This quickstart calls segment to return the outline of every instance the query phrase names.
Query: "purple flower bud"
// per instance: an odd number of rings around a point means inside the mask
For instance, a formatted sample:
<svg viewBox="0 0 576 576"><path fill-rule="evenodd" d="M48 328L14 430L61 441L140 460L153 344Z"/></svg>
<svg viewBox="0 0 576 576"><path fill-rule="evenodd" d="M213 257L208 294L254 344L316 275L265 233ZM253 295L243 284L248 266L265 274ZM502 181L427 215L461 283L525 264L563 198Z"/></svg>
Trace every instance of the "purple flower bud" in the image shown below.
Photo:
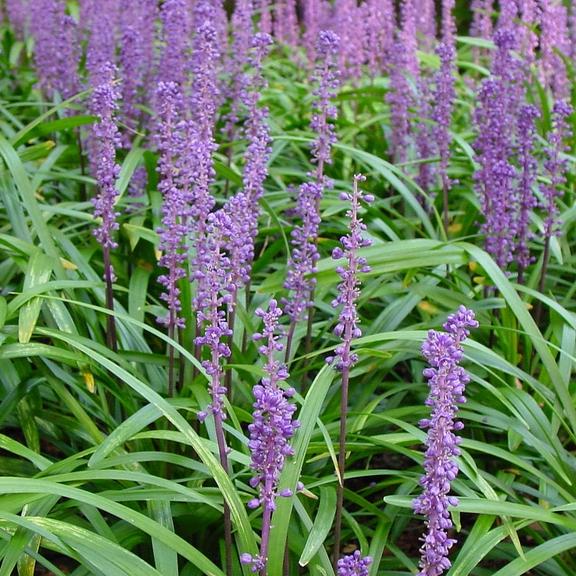
<svg viewBox="0 0 576 576"><path fill-rule="evenodd" d="M338 561L337 566L337 576L368 576L369 572L369 567L372 562L372 557L362 557L360 551L356 550L353 554L345 556Z"/></svg>

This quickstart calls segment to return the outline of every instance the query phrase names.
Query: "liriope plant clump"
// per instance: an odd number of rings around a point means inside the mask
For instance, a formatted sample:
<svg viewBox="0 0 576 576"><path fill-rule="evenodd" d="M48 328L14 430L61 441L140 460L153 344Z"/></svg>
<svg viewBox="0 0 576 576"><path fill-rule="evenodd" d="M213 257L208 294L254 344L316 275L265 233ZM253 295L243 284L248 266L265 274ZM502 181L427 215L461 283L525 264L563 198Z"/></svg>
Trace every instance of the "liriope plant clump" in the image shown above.
<svg viewBox="0 0 576 576"><path fill-rule="evenodd" d="M563 0L534 1L324 0L0 0L0 575L193 576L381 576L572 576L576 571L574 359L575 355L574 69L576 8Z"/></svg>

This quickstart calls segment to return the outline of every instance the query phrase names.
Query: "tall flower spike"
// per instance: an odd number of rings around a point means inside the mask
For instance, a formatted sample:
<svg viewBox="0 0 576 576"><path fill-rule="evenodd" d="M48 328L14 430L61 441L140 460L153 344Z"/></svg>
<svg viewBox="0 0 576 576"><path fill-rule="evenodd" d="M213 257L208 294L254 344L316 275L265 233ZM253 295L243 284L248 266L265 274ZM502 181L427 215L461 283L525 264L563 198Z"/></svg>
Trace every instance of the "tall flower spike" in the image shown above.
<svg viewBox="0 0 576 576"><path fill-rule="evenodd" d="M335 308L342 306L334 333L343 341L335 348L335 357L327 358L327 362L333 364L341 373L341 391L340 424L338 459L338 471L340 480L337 486L337 504L335 522L333 565L336 571L339 565L341 527L344 495L344 484L348 404L348 392L350 371L359 358L351 349L353 340L361 336L357 311L357 301L360 294L358 273L370 271L365 259L357 253L361 248L369 246L372 242L362 236L366 228L359 213L361 200L369 203L373 201L373 196L363 194L359 186L366 178L359 174L354 176L353 194L342 193L341 198L350 202L351 207L347 214L350 221L350 233L341 238L341 246L334 249L332 257L338 260L344 258L346 263L336 269L341 279L338 289L338 294L332 303Z"/></svg>
<svg viewBox="0 0 576 576"><path fill-rule="evenodd" d="M29 5L30 0L5 0L5 4L7 16L17 38L22 39L25 35L29 26L30 14L31 11Z"/></svg>
<svg viewBox="0 0 576 576"><path fill-rule="evenodd" d="M104 64L97 74L102 81L93 91L90 104L91 112L97 119L92 128L91 141L91 162L98 188L94 203L94 215L100 218L100 223L94 234L103 249L104 277L106 285L106 305L111 312L114 308L113 287L114 273L111 261L111 251L118 246L113 237L114 233L119 227L115 205L118 195L117 182L120 172L120 167L116 161L116 150L120 143L119 132L115 122L115 114L117 110L117 102L120 96L114 81L116 69L112 64ZM110 314L107 318L107 344L113 351L117 348L115 321Z"/></svg>
<svg viewBox="0 0 576 576"><path fill-rule="evenodd" d="M478 132L475 147L480 167L475 174L477 188L480 195L485 222L483 226L486 250L493 256L500 267L505 270L512 259L516 230L516 217L517 201L510 201L514 196L513 183L517 172L511 163L515 122L515 116L520 103L522 71L519 61L514 58L512 51L515 46L516 37L510 30L500 29L495 34L496 49L490 76L481 85L478 96L478 104L475 114L475 122Z"/></svg>
<svg viewBox="0 0 576 576"><path fill-rule="evenodd" d="M520 177L518 185L518 220L517 229L516 260L518 264L518 279L522 284L524 271L532 261L529 248L530 232L530 216L537 203L533 188L536 182L538 166L537 158L535 157L536 137L535 121L540 115L539 111L534 105L523 105L518 116L518 157L520 168Z"/></svg>
<svg viewBox="0 0 576 576"><path fill-rule="evenodd" d="M32 13L32 29L35 39L35 59L42 91L46 94L48 98L53 98L56 91L65 100L80 91L79 80L77 70L80 57L77 47L77 33L75 21L66 14L66 4L60 0L37 0Z"/></svg>
<svg viewBox="0 0 576 576"><path fill-rule="evenodd" d="M280 386L289 376L286 366L276 357L284 348L280 341L279 330L279 321L283 313L275 300L271 300L267 311L258 308L256 315L262 319L264 326L262 332L254 334L254 341L264 341L259 350L264 359L264 377L253 389L255 400L254 404L253 421L249 426L250 437L251 467L256 474L250 481L250 485L259 490L259 495L248 503L249 508L263 507L262 533L260 552L256 558L246 554L242 554L242 563L251 564L254 572L266 575L271 516L276 507L275 503L278 496L288 497L293 494L289 489L278 492L278 483L287 457L294 455L290 441L299 425L293 418L297 407L288 401L295 392L291 387L285 390Z"/></svg>
<svg viewBox="0 0 576 576"><path fill-rule="evenodd" d="M333 259L338 260L345 259L345 266L339 265L336 270L342 280L338 287L338 294L331 304L335 308L341 308L338 322L334 330L335 335L342 339L342 344L335 349L335 357L327 359L339 370L350 369L357 361L357 356L351 352L351 346L352 340L360 337L359 320L356 309L356 305L360 292L359 288L360 282L358 275L370 271L365 258L359 256L358 251L362 248L370 246L372 242L368 239L363 237L366 227L360 216L361 202L371 203L375 198L371 195L363 194L359 186L366 179L362 174L354 175L354 188L352 193L342 192L340 196L341 200L351 202L351 207L347 213L350 223L350 233L340 238L341 246L334 249L332 255Z"/></svg>
<svg viewBox="0 0 576 576"><path fill-rule="evenodd" d="M185 177L189 179L191 191L190 203L191 207L190 218L191 229L194 240L194 272L197 283L197 294L195 302L204 298L204 292L209 289L205 284L203 265L206 257L204 253L207 245L205 240L208 217L215 203L210 189L215 177L213 156L217 148L214 132L215 128L218 93L217 79L219 52L217 45L217 37L213 22L214 14L211 4L208 0L199 0L195 5L194 19L198 26L194 40L192 65L194 76L192 85L191 108L191 121L189 125L189 137L192 145L189 165L184 167Z"/></svg>
<svg viewBox="0 0 576 576"><path fill-rule="evenodd" d="M259 33L252 39L253 52L250 58L253 74L244 76L244 87L240 99L247 109L248 116L244 129L245 138L249 141L245 154L245 161L243 179L243 189L226 203L225 208L232 220L233 231L230 240L229 252L231 264L233 283L239 289L249 281L251 265L254 257L254 244L258 231L259 201L264 192L264 182L268 173L267 163L271 152L271 140L268 122L268 109L259 105L262 91L267 85L262 73L262 63L272 43L270 35Z"/></svg>
<svg viewBox="0 0 576 576"><path fill-rule="evenodd" d="M90 108L92 113L97 119L93 126L92 132L95 145L96 156L93 163L96 168L95 176L98 187L98 193L94 201L95 215L101 218L101 222L94 234L103 247L110 249L116 248L117 245L113 238L113 232L117 230L119 226L116 220L115 203L118 195L117 184L120 168L116 161L116 150L120 143L119 132L114 119L120 94L115 82L116 68L110 64L103 66L99 74L104 82L95 88L92 95Z"/></svg>
<svg viewBox="0 0 576 576"><path fill-rule="evenodd" d="M469 334L469 329L479 327L473 312L461 306L456 314L450 315L443 327L446 332L430 331L421 351L431 367L424 369L424 375L429 381L430 392L426 404L432 408L431 418L420 421L421 428L428 430L424 468L425 473L420 482L425 491L412 502L415 512L425 516L427 531L423 539L419 576L440 576L450 567L449 552L456 541L447 535L452 526L449 506L458 506L458 498L449 495L451 484L458 474L458 466L454 459L460 454L459 439L454 432L463 429L463 424L455 419L459 404L465 402L464 391L470 377L459 364L463 355L462 344Z"/></svg>
<svg viewBox="0 0 576 576"><path fill-rule="evenodd" d="M345 556L338 561L337 572L337 576L368 576L369 572L369 568L372 562L372 557L362 557L360 551L356 550L353 554Z"/></svg>
<svg viewBox="0 0 576 576"><path fill-rule="evenodd" d="M315 97L311 122L311 129L315 132L316 136L312 146L313 161L316 165L314 177L319 185L328 186L324 174L325 166L332 163L331 149L336 140L335 130L332 122L337 118L337 109L333 103L334 98L339 87L339 73L336 67L336 59L340 44L338 36L332 32L326 31L321 31L318 38L317 51L318 59L313 79L316 84L316 88L313 93Z"/></svg>
<svg viewBox="0 0 576 576"><path fill-rule="evenodd" d="M488 40L492 39L493 29L492 15L494 8L494 0L472 0L471 8L473 13L473 19L471 27L471 35Z"/></svg>
<svg viewBox="0 0 576 576"><path fill-rule="evenodd" d="M557 200L562 194L562 186L566 180L565 172L567 162L562 156L567 149L565 142L571 137L571 130L567 120L573 112L571 105L564 101L559 101L554 105L553 114L553 128L550 134L547 152L548 157L544 165L550 181L542 187L544 199L545 218L544 235L547 242L557 231L559 223Z"/></svg>
<svg viewBox="0 0 576 576"><path fill-rule="evenodd" d="M162 4L161 13L163 47L159 72L160 80L176 82L183 90L187 84L189 77L188 63L190 46L191 26L189 8L187 0L167 0Z"/></svg>
<svg viewBox="0 0 576 576"><path fill-rule="evenodd" d="M432 118L435 123L435 140L437 144L440 157L440 163L438 169L443 195L443 217L445 230L447 231L448 225L449 192L453 184L448 175L448 168L450 157L451 134L450 130L455 99L454 76L454 68L455 52L452 44L443 42L438 47L436 51L440 58L441 66L436 76L434 102Z"/></svg>
<svg viewBox="0 0 576 576"><path fill-rule="evenodd" d="M230 299L230 295L233 289L230 278L230 264L229 259L225 252L225 248L231 229L231 219L224 211L220 210L209 215L207 225L205 260L202 265L206 290L202 294L202 299L198 301L198 313L200 324L204 326L203 334L196 338L196 343L201 346L205 346L210 352L210 358L202 363L210 378L210 392L212 400L206 412L199 413L198 417L202 421L206 418L208 412L212 413L217 420L222 421L226 419L224 400L226 389L223 384L222 359L230 357L230 348L224 341L231 336L223 307Z"/></svg>
<svg viewBox="0 0 576 576"><path fill-rule="evenodd" d="M389 149L395 163L404 163L407 159L410 130L409 107L411 98L410 87L406 74L406 50L398 33L393 47L391 56L390 87L386 97L387 102L390 108L390 116L391 132Z"/></svg>
<svg viewBox="0 0 576 576"><path fill-rule="evenodd" d="M117 0L83 0L81 14L84 18L80 21L88 29L89 37L86 60L86 67L88 71L90 84L93 88L106 81L105 75L100 77L109 63L116 64L116 38L119 16L119 6Z"/></svg>
<svg viewBox="0 0 576 576"><path fill-rule="evenodd" d="M151 79L154 62L154 28L157 10L156 0L129 0L120 20L121 34L120 65L122 72L122 120L128 131L124 136L124 145L129 148L144 115L138 106L148 102L149 92L147 84Z"/></svg>
<svg viewBox="0 0 576 576"><path fill-rule="evenodd" d="M168 305L168 316L158 320L167 325L172 338L176 328L184 328L184 320L180 316L181 307L178 283L186 275L184 265L186 258L186 238L187 228L183 221L187 206L185 195L179 183L178 162L182 140L179 136L179 118L182 108L182 96L179 86L174 82L160 82L158 86L157 98L158 117L157 121L158 131L157 137L159 153L158 169L160 180L158 187L163 197L162 210L162 225L159 231L161 256L160 265L168 271L157 280L166 288L161 297Z"/></svg>
<svg viewBox="0 0 576 576"><path fill-rule="evenodd" d="M566 67L560 55L568 56L570 52L568 33L568 18L567 11L560 0L542 0L540 4L541 8L541 32L540 39L541 61L541 75L543 83L553 91L555 97L560 99L569 97L569 84Z"/></svg>
<svg viewBox="0 0 576 576"><path fill-rule="evenodd" d="M313 305L312 297L316 283L314 276L319 255L317 247L317 240L321 218L319 213L320 205L325 189L331 185L325 174L325 166L331 162L331 149L335 139L335 133L331 120L336 117L337 111L332 102L338 83L338 74L336 68L336 59L339 42L338 36L332 32L320 31L317 49L318 60L314 76L317 86L314 92L315 98L311 126L317 135L312 146L313 161L316 165L315 171L308 175L312 181L303 183L299 188L297 202L294 214L301 219L301 224L295 227L291 234L292 253L290 257L285 287L291 292L284 308L291 319L291 333L306 309ZM290 350L290 342L287 347L287 354Z"/></svg>

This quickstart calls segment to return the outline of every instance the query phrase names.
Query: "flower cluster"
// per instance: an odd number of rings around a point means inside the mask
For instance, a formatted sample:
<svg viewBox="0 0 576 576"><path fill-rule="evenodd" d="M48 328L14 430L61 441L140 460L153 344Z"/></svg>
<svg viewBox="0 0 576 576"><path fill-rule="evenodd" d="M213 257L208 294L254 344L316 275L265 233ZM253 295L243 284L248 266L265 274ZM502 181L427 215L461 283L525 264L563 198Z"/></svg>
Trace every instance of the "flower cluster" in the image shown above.
<svg viewBox="0 0 576 576"><path fill-rule="evenodd" d="M184 0L167 0L162 4L161 13L163 48L160 68L161 80L176 82L183 90L186 85L189 75L188 61L189 57L191 25L188 2Z"/></svg>
<svg viewBox="0 0 576 576"><path fill-rule="evenodd" d="M259 556L254 557L246 553L241 555L241 561L252 566L253 572L264 573L267 562L271 518L277 496L289 497L293 494L289 488L278 492L278 483L286 458L294 454L290 442L299 424L293 417L297 407L289 401L295 391L290 388L284 390L279 385L289 377L286 366L275 358L283 349L278 332L278 325L283 313L275 300L271 300L267 311L258 308L256 315L262 319L264 326L262 332L253 335L255 341L264 341L259 350L265 360L264 368L265 376L253 389L255 399L253 415L253 421L249 426L250 437L251 467L256 474L250 481L251 486L259 489L259 495L248 503L249 508L263 507L263 519L261 544Z"/></svg>
<svg viewBox="0 0 576 576"><path fill-rule="evenodd" d="M529 266L532 261L528 244L531 237L530 228L530 216L537 203L533 188L536 182L538 163L535 156L536 140L535 120L540 116L539 110L534 105L522 105L518 115L518 155L520 170L517 199L518 203L517 230L516 257L519 273L519 280L522 281L523 271Z"/></svg>
<svg viewBox="0 0 576 576"><path fill-rule="evenodd" d="M323 194L322 186L314 182L305 182L299 188L297 202L294 214L303 221L291 231L292 252L288 264L287 275L284 287L290 291L290 297L285 302L286 312L293 322L298 322L305 310L313 306L313 295L316 284L315 274L317 263L320 257L317 245L317 241L321 219L318 206Z"/></svg>
<svg viewBox="0 0 576 576"><path fill-rule="evenodd" d="M549 138L547 153L548 157L544 164L550 181L542 187L544 199L544 207L546 211L544 237L549 238L558 230L558 209L556 201L562 194L561 188L565 181L566 160L562 156L566 149L565 141L571 136L571 129L567 119L574 113L571 105L564 101L559 101L554 105L553 114L553 128Z"/></svg>
<svg viewBox="0 0 576 576"><path fill-rule="evenodd" d="M168 270L157 279L166 289L160 297L168 303L168 317L159 319L172 330L176 327L184 327L184 320L178 316L181 310L179 281L186 276L184 265L187 258L186 243L187 227L182 220L187 211L186 197L179 182L178 159L181 152L181 140L178 133L179 114L182 108L182 97L179 86L174 82L159 82L157 97L158 121L158 131L157 138L159 154L158 171L160 176L159 189L163 197L162 210L162 225L159 231L161 252L160 265Z"/></svg>
<svg viewBox="0 0 576 576"><path fill-rule="evenodd" d="M514 33L506 28L496 31L495 40L497 48L492 67L492 75L481 84L478 96L478 106L475 113L475 122L478 132L475 146L478 157L479 168L474 175L480 195L485 222L483 226L486 249L495 259L501 268L505 269L512 260L516 233L516 203L510 201L514 194L515 167L511 162L514 145L513 139L515 122L515 116L519 103L519 88L521 79L519 64L512 54L516 41Z"/></svg>
<svg viewBox="0 0 576 576"><path fill-rule="evenodd" d="M66 99L79 92L80 87L77 69L80 58L78 47L76 23L66 12L66 4L61 0L37 0L36 5L32 11L32 29L35 39L35 60L39 78L40 87L49 98L53 98L55 93L59 93L62 98Z"/></svg>
<svg viewBox="0 0 576 576"><path fill-rule="evenodd" d="M120 143L119 132L115 122L115 114L117 110L117 103L120 96L118 88L115 82L116 68L110 64L102 66L98 75L103 82L94 89L90 104L91 111L97 119L92 128L92 138L94 149L93 165L95 169L95 176L98 188L98 192L93 202L95 207L94 214L101 219L100 225L94 233L100 244L106 249L110 250L118 246L113 238L113 232L117 230L119 226L116 219L115 203L118 195L117 184L120 168L116 161L116 150Z"/></svg>
<svg viewBox="0 0 576 576"><path fill-rule="evenodd" d="M369 567L372 562L372 557L362 557L361 552L357 550L352 554L345 556L338 561L337 568L337 576L368 576L369 572Z"/></svg>
<svg viewBox="0 0 576 576"><path fill-rule="evenodd" d="M432 118L435 123L435 139L440 157L438 171L444 190L449 190L452 184L448 175L448 165L450 158L450 151L451 135L450 130L455 97L454 78L454 72L455 52L453 46L447 42L443 42L438 47L436 51L440 58L441 66L436 76L433 113Z"/></svg>
<svg viewBox="0 0 576 576"><path fill-rule="evenodd" d="M334 249L332 256L335 260L345 259L346 265L336 267L342 281L338 287L338 294L332 303L333 308L342 307L334 333L344 341L335 349L335 358L326 359L329 363L333 363L338 370L348 369L357 362L357 356L350 351L352 340L361 336L357 311L357 303L360 293L360 281L358 277L359 273L365 273L370 271L365 258L358 255L360 249L371 245L371 241L362 235L366 228L359 213L361 200L369 203L374 200L373 195L363 194L358 185L366 178L359 174L354 176L354 188L352 194L343 192L340 199L351 202L351 207L347 214L350 221L350 233L340 238L341 246Z"/></svg>
<svg viewBox="0 0 576 576"><path fill-rule="evenodd" d="M424 376L429 380L430 394L426 402L432 409L431 417L420 422L421 427L428 430L424 468L425 473L421 480L424 492L414 500L413 505L415 512L426 516L427 532L423 540L419 576L439 576L451 566L448 556L449 551L456 541L447 535L452 526L449 510L449 506L456 506L458 502L457 498L449 495L451 483L457 476L458 466L454 459L460 452L458 447L459 439L454 432L463 429L463 424L455 419L459 403L465 402L464 391L469 378L465 370L459 365L463 355L462 344L469 334L469 329L479 327L472 311L461 306L457 313L450 315L443 327L446 332L430 331L422 347L422 352L430 366L424 370Z"/></svg>
<svg viewBox="0 0 576 576"><path fill-rule="evenodd" d="M196 345L206 347L210 353L209 359L203 361L203 365L210 378L210 392L212 400L207 410L198 414L199 421L204 421L210 411L220 422L226 419L224 404L224 398L227 390L223 383L222 359L230 356L231 350L226 342L232 334L228 324L223 306L230 302L231 294L234 290L230 277L230 262L225 250L231 228L230 217L221 209L208 216L204 251L200 269L194 273L197 280L202 275L204 290L196 302L198 327L201 333L195 340Z"/></svg>
<svg viewBox="0 0 576 576"><path fill-rule="evenodd" d="M337 108L332 103L339 85L339 75L336 65L336 59L340 43L338 36L334 33L329 31L320 31L317 46L317 65L314 77L317 86L313 93L315 97L311 122L311 129L316 135L312 148L313 161L316 165L315 178L320 185L327 186L324 174L325 165L331 163L331 149L336 140L334 128L332 122L337 116Z"/></svg>

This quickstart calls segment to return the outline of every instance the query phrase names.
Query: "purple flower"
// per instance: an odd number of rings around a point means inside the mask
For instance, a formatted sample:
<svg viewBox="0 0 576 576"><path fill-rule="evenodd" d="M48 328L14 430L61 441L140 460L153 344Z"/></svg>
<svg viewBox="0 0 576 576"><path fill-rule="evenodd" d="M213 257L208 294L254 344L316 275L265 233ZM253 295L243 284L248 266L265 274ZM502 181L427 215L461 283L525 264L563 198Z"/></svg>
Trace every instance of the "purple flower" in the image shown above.
<svg viewBox="0 0 576 576"><path fill-rule="evenodd" d="M297 202L294 214L301 219L301 223L292 230L291 235L292 252L288 264L287 276L284 286L290 292L290 296L285 303L286 312L294 324L300 320L305 310L313 306L312 296L317 282L314 276L319 256L317 245L317 240L321 218L319 212L319 203L322 197L323 190L321 186L314 182L306 182L299 187Z"/></svg>
<svg viewBox="0 0 576 576"><path fill-rule="evenodd" d="M321 30L317 47L318 60L314 76L317 86L314 92L316 98L314 103L311 127L317 134L312 146L313 162L317 165L314 173L308 175L313 181L303 183L299 188L296 208L292 213L301 219L301 223L293 229L291 241L293 248L288 264L287 278L284 287L290 291L289 299L285 301L285 308L293 324L299 320L306 309L313 306L313 294L316 283L314 275L319 257L317 243L320 221L320 202L325 190L331 184L324 174L325 166L331 162L331 147L335 140L335 133L331 120L336 117L337 111L331 102L338 84L338 74L335 68L339 40L335 33Z"/></svg>
<svg viewBox="0 0 576 576"><path fill-rule="evenodd" d="M532 261L528 243L531 237L530 228L530 216L537 203L533 188L536 182L538 165L535 155L536 135L535 120L540 117L539 110L533 105L523 105L520 110L518 117L518 148L517 152L520 170L518 186L518 205L517 240L515 251L518 268L519 281L522 282L523 273Z"/></svg>
<svg viewBox="0 0 576 576"><path fill-rule="evenodd" d="M544 199L545 218L544 225L544 236L547 241L557 232L559 226L558 209L556 202L562 194L562 187L566 180L565 174L567 161L561 156L567 149L565 143L572 135L568 119L574 113L571 105L564 101L559 101L554 105L553 114L553 127L548 139L547 158L544 164L549 180L542 188Z"/></svg>
<svg viewBox="0 0 576 576"><path fill-rule="evenodd" d="M278 41L293 46L297 45L299 33L296 10L296 0L279 0L274 5L275 9L274 34Z"/></svg>
<svg viewBox="0 0 576 576"><path fill-rule="evenodd" d="M338 287L338 294L331 304L335 308L341 307L338 322L334 330L335 335L342 339L342 343L335 349L335 358L328 358L329 363L333 363L338 370L349 369L358 361L357 355L351 352L351 346L352 340L360 337L361 333L357 311L357 301L360 295L360 285L359 274L368 272L370 268L367 264L366 259L357 253L360 249L371 245L371 241L362 236L366 228L359 213L361 200L368 203L374 200L372 196L363 194L359 187L359 183L364 181L365 177L359 174L354 176L354 186L353 193L341 193L341 199L351 202L351 207L347 214L350 221L350 232L340 239L341 246L334 249L332 256L335 260L345 259L345 265L337 268L341 281Z"/></svg>
<svg viewBox="0 0 576 576"><path fill-rule="evenodd" d="M219 422L226 419L224 404L226 389L223 383L222 359L230 356L230 349L226 342L232 334L227 322L224 307L229 302L234 289L230 276L230 263L225 251L231 229L230 217L224 211L220 210L209 215L207 222L205 241L206 246L203 252L202 271L204 291L195 299L198 318L198 328L201 333L195 340L196 344L207 348L210 354L208 360L203 361L203 365L210 378L210 392L212 400L206 411L197 415L202 422L210 411Z"/></svg>
<svg viewBox="0 0 576 576"><path fill-rule="evenodd" d="M423 49L429 50L433 45L436 35L436 15L435 0L420 0L414 8L418 8L415 11L416 29L419 41Z"/></svg>
<svg viewBox="0 0 576 576"><path fill-rule="evenodd" d="M66 14L66 4L61 0L36 0L32 13L32 29L35 39L35 60L40 82L40 87L49 98L53 98L55 93L59 93L66 100L81 90L77 71L80 56L78 49L76 24L74 20Z"/></svg>
<svg viewBox="0 0 576 576"><path fill-rule="evenodd" d="M314 62L316 59L316 45L319 32L323 23L322 20L322 0L309 0L302 5L303 11L304 30L303 39L303 44L307 54L309 62Z"/></svg>
<svg viewBox="0 0 576 576"><path fill-rule="evenodd" d="M369 572L369 567L372 562L372 557L362 557L360 551L356 550L353 554L345 556L338 561L337 570L337 576L368 576Z"/></svg>
<svg viewBox="0 0 576 576"><path fill-rule="evenodd" d="M363 12L358 6L357 0L336 0L334 7L333 29L337 32L340 41L338 47L339 63L338 67L341 74L353 79L358 80L362 74L362 66L365 60L364 47L363 39L364 35L363 31L365 23L363 20Z"/></svg>
<svg viewBox="0 0 576 576"><path fill-rule="evenodd" d="M570 94L570 86L565 65L560 55L569 56L570 50L568 27L568 16L566 7L558 0L541 0L541 24L540 47L542 56L541 61L541 72L542 80L546 87L550 87L557 99L568 98Z"/></svg>
<svg viewBox="0 0 576 576"><path fill-rule="evenodd" d="M500 0L500 12L498 22L498 28L513 29L516 25L516 20L518 15L518 11L517 0Z"/></svg>
<svg viewBox="0 0 576 576"><path fill-rule="evenodd" d="M522 84L522 71L519 61L514 58L511 51L515 46L515 36L510 30L500 29L495 33L495 41L497 48L492 65L491 76L482 83L478 95L478 105L474 115L478 134L475 144L479 167L475 175L485 221L483 228L486 239L486 250L493 256L500 267L505 270L512 259L516 230L516 202L510 200L514 198L514 180L517 172L511 163L514 141L515 116L520 104Z"/></svg>
<svg viewBox="0 0 576 576"><path fill-rule="evenodd" d="M313 79L317 85L313 93L315 97L311 122L311 129L317 134L312 146L313 161L316 165L315 178L320 185L326 185L324 174L325 165L331 163L331 149L336 140L335 130L332 121L337 118L337 109L332 102L339 86L339 76L336 66L336 58L339 47L339 37L331 31L321 31L318 39L317 50L318 59Z"/></svg>
<svg viewBox="0 0 576 576"><path fill-rule="evenodd" d="M253 4L252 0L239 0L236 4L232 20L233 39L232 44L232 50L227 59L230 82L227 95L230 101L230 111L227 117L227 123L226 132L230 141L233 142L234 126L238 121L239 97L243 88L244 74L244 70L247 64L253 35L253 25L252 21L253 13Z"/></svg>
<svg viewBox="0 0 576 576"><path fill-rule="evenodd" d="M471 27L471 35L477 37L489 40L492 38L493 30L492 16L494 0L472 0L471 7L473 14L473 19Z"/></svg>
<svg viewBox="0 0 576 576"><path fill-rule="evenodd" d="M417 13L415 0L404 0L401 5L401 26L399 34L403 48L405 52L404 59L404 72L415 81L419 74L419 67L417 55Z"/></svg>
<svg viewBox="0 0 576 576"><path fill-rule="evenodd" d="M441 65L440 69L436 75L434 101L432 116L435 126L434 134L440 157L440 164L438 170L444 190L450 190L452 184L448 174L448 166L450 158L450 151L451 137L450 130L455 97L454 79L455 55L453 45L443 42L438 47L436 51L440 59Z"/></svg>
<svg viewBox="0 0 576 576"><path fill-rule="evenodd" d="M260 15L259 28L262 33L268 34L272 34L272 23L271 6L269 0L256 0L256 8Z"/></svg>
<svg viewBox="0 0 576 576"><path fill-rule="evenodd" d="M189 69L188 65L191 33L191 23L188 2L184 0L167 0L161 6L162 36L163 43L159 74L161 80L176 82L182 89L186 86L189 76Z"/></svg>
<svg viewBox="0 0 576 576"><path fill-rule="evenodd" d="M7 16L17 38L22 40L27 31L29 24L31 8L29 6L30 0L5 0L5 4Z"/></svg>
<svg viewBox="0 0 576 576"><path fill-rule="evenodd" d="M100 225L94 234L101 245L107 250L114 249L117 245L113 238L113 232L119 228L116 218L115 203L118 195L117 184L120 168L116 161L116 148L120 145L119 132L115 122L115 114L117 110L117 102L120 96L118 89L114 82L116 70L111 64L106 64L98 73L98 77L102 79L102 83L94 88L91 99L90 106L91 113L98 118L92 128L93 157L92 164L94 168L98 191L93 203L95 207L94 216L101 218Z"/></svg>
<svg viewBox="0 0 576 576"><path fill-rule="evenodd" d="M455 0L442 0L442 17L441 38L443 42L453 47L457 30L454 16Z"/></svg>
<svg viewBox="0 0 576 576"><path fill-rule="evenodd" d="M147 85L151 80L154 63L155 20L157 15L157 3L153 0L130 0L121 16L121 35L120 66L122 73L122 120L129 131L124 138L126 147L129 147L142 120L143 115L138 105L146 104L150 95Z"/></svg>
<svg viewBox="0 0 576 576"><path fill-rule="evenodd" d="M119 16L119 3L115 0L84 0L81 7L81 24L89 32L89 36L86 60L86 65L89 75L90 86L94 87L103 83L106 79L100 75L109 63L116 64L116 38Z"/></svg>
<svg viewBox="0 0 576 576"><path fill-rule="evenodd" d="M185 195L179 182L178 161L181 151L181 139L178 134L179 115L182 109L182 96L178 85L174 82L161 82L158 86L157 102L158 116L157 122L158 130L157 138L159 155L158 168L160 179L158 187L163 197L162 210L162 225L159 231L161 256L159 264L168 271L157 279L166 288L160 297L168 303L168 316L158 319L172 330L184 327L184 321L179 315L181 309L179 281L186 276L184 265L187 258L186 239L188 229L183 220L187 208Z"/></svg>
<svg viewBox="0 0 576 576"><path fill-rule="evenodd" d="M429 380L430 394L426 403L432 410L431 417L420 422L421 428L428 430L424 468L425 473L420 482L425 491L413 501L414 512L426 516L427 533L423 539L419 576L439 576L452 565L448 559L449 551L456 541L448 536L448 531L453 527L448 507L458 505L457 497L449 496L451 484L458 474L458 466L454 458L460 454L459 439L454 432L463 429L462 423L455 420L459 404L465 402L464 391L470 377L459 364L463 355L462 344L469 334L469 329L479 327L473 312L461 306L457 313L449 316L444 326L445 332L430 331L422 347L422 352L431 367L424 369L424 376Z"/></svg>
<svg viewBox="0 0 576 576"><path fill-rule="evenodd" d="M539 15L538 0L519 0L520 21L522 22L519 31L521 37L520 46L520 52L524 61L529 67L535 60L535 53L539 43L538 35L534 30L538 23Z"/></svg>
<svg viewBox="0 0 576 576"><path fill-rule="evenodd" d="M375 76L382 73L388 66L388 58L393 41L394 27L394 13L389 0L368 0L362 5L365 34L365 41L364 52L367 57L368 66L371 74Z"/></svg>
<svg viewBox="0 0 576 576"><path fill-rule="evenodd" d="M203 265L207 243L205 238L207 221L215 202L210 189L215 177L213 155L217 149L214 132L215 128L218 92L217 81L217 67L219 55L216 32L213 23L214 14L208 2L201 0L195 6L195 21L198 25L193 45L192 69L194 74L191 99L191 120L189 126L190 155L187 166L183 166L184 178L188 179L191 192L190 201L191 209L190 222L194 239L194 248L195 254L194 265L197 283L197 294L195 302L205 297L204 292L209 289L204 283L204 274Z"/></svg>
<svg viewBox="0 0 576 576"><path fill-rule="evenodd" d="M389 91L386 96L386 100L390 108L390 122L391 126L390 151L396 164L406 162L409 143L410 128L409 109L412 98L410 86L406 74L406 51L401 40L398 36L392 50Z"/></svg>
<svg viewBox="0 0 576 576"><path fill-rule="evenodd" d="M261 92L267 85L262 73L262 61L267 53L272 40L270 36L259 33L253 38L253 53L250 59L252 66L253 74L245 77L244 88L241 95L242 102L248 108L248 118L243 130L249 143L244 155L245 161L242 190L227 202L224 208L232 219L232 232L228 248L231 264L233 284L239 289L249 281L251 265L254 257L254 244L258 231L259 201L264 191L264 182L268 173L267 163L271 152L271 140L268 122L268 109L259 105Z"/></svg>
<svg viewBox="0 0 576 576"><path fill-rule="evenodd" d="M278 332L278 324L283 313L275 300L271 300L267 311L258 308L256 315L262 319L264 326L261 333L254 334L254 340L263 342L259 349L265 360L264 369L265 374L260 383L253 387L254 401L253 421L249 426L250 437L251 467L255 475L250 481L251 486L258 489L259 495L247 504L251 508L263 507L263 520L260 553L256 558L244 553L241 559L243 563L251 564L254 572L265 571L267 562L271 515L275 508L275 501L278 496L289 497L293 494L291 490L278 491L278 483L287 457L294 455L290 441L299 425L293 418L297 407L288 401L294 394L294 389L283 390L279 385L288 378L287 367L276 357L283 349Z"/></svg>

